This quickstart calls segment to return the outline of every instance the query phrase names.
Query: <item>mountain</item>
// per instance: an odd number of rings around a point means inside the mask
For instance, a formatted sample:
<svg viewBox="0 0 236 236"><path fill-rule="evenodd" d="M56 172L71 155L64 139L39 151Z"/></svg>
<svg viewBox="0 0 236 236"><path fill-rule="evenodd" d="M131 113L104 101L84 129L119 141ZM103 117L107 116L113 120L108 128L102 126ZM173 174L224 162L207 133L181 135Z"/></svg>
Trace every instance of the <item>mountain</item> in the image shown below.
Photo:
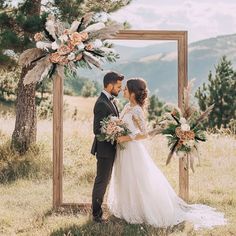
<svg viewBox="0 0 236 236"><path fill-rule="evenodd" d="M122 46L115 44L114 46L116 50L120 55L120 59L116 63L110 64L106 64L102 67L105 69L102 73L98 70L90 71L80 70L80 74L93 80L100 81L102 84L102 79L107 70L114 70L124 74L126 78L133 77L142 77L147 80L149 89L151 93L155 93L162 99L167 101L176 102L177 100L177 42L169 42L165 43L161 43L149 46L141 47L132 47ZM232 61L233 65L236 65L236 34L230 35L220 36L199 41L189 44L188 55L189 64L188 67L188 78L190 79L195 78L195 85L194 90L203 83L207 81L209 70L214 71L214 67L219 61L222 56L225 55Z"/></svg>

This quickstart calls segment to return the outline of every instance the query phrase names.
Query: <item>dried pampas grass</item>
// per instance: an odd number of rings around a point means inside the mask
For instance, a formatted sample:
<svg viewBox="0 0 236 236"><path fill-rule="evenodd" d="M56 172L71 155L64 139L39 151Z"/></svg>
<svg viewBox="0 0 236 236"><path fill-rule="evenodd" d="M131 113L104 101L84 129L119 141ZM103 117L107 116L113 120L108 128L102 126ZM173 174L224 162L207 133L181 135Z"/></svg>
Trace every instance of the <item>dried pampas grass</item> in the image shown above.
<svg viewBox="0 0 236 236"><path fill-rule="evenodd" d="M40 59L34 67L29 71L28 72L24 78L24 85L31 84L31 83L35 83L41 80L41 77L45 70L46 70L47 68L49 72L50 67L49 70L48 68L50 64L51 65L52 65L49 60L49 56L45 56L47 57Z"/></svg>
<svg viewBox="0 0 236 236"><path fill-rule="evenodd" d="M120 24L116 23L111 23L111 24L106 26L105 28L98 30L95 32L91 32L90 34L90 38L93 39L95 38L98 39L104 40L110 38L110 39L114 37L118 32L118 31L122 29L124 27Z"/></svg>
<svg viewBox="0 0 236 236"><path fill-rule="evenodd" d="M20 56L19 61L19 65L22 66L26 66L26 67L30 65L34 60L36 60L45 54L45 53L42 49L36 48L31 48L33 49L28 49L23 52Z"/></svg>
<svg viewBox="0 0 236 236"><path fill-rule="evenodd" d="M94 57L91 53L87 52L83 52L83 56L85 60L92 64L101 69L100 66L100 62L98 58Z"/></svg>

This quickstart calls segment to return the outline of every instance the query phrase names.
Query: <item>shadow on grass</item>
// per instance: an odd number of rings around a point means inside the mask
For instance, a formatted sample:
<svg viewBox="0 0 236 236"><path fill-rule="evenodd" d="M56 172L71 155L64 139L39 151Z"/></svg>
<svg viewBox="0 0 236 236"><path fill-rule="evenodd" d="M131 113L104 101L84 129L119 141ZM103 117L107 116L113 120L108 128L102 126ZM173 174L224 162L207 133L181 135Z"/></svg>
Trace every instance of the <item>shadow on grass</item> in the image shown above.
<svg viewBox="0 0 236 236"><path fill-rule="evenodd" d="M149 225L143 224L129 224L124 221L113 216L108 217L108 223L104 224L95 223L89 219L86 224L80 225L76 225L74 224L68 227L62 228L58 228L60 229L54 231L49 235L54 236L83 236L81 235L88 236L97 236L95 235L104 236L148 236L146 235L154 236L152 235L159 236L167 236L175 232L182 232L185 228L185 224L184 222L172 227L168 227L167 229L163 228L155 228Z"/></svg>

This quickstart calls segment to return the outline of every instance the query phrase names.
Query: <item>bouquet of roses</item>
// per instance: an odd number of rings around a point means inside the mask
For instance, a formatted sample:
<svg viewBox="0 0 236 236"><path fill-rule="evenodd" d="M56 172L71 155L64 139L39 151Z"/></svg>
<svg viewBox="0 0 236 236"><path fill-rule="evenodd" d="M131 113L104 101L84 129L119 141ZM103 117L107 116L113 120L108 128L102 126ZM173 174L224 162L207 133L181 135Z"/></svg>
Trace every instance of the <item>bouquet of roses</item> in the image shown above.
<svg viewBox="0 0 236 236"><path fill-rule="evenodd" d="M101 134L97 135L96 136L99 141L104 141L111 142L113 145L115 141L116 141L118 137L123 136L125 136L131 133L131 131L127 128L127 124L122 121L122 120L115 116L109 115L111 116L106 117L100 122L101 126ZM121 144L119 144L121 149L124 149L124 145L123 147Z"/></svg>
<svg viewBox="0 0 236 236"><path fill-rule="evenodd" d="M206 141L205 132L204 128L200 125L202 121L206 118L213 109L214 105L212 105L206 109L206 111L201 114L198 113L196 109L192 106L190 106L190 97L191 83L189 83L187 87L184 91L183 108L182 113L179 108L174 108L171 112L167 114L167 118L166 127L162 130L162 134L164 134L168 139L168 145L170 148L170 152L167 159L166 164L169 164L170 160L175 152L179 157L183 158L186 156L190 158L190 166L193 172L195 171L193 166L195 154L197 155L199 159L197 145L198 141Z"/></svg>

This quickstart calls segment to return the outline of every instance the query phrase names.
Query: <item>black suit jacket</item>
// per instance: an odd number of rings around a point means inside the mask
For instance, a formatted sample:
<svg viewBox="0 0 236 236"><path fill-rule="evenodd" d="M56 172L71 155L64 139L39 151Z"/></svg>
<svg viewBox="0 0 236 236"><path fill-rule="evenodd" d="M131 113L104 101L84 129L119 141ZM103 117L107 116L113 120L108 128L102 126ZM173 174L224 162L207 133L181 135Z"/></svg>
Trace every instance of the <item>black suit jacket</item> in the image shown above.
<svg viewBox="0 0 236 236"><path fill-rule="evenodd" d="M93 131L95 136L92 147L91 152L92 154L102 158L114 158L116 151L116 143L113 144L113 146L110 142L104 141L98 141L96 137L96 135L100 134L101 132L101 126L100 122L106 117L110 115L116 116L120 116L119 115L117 107L115 109L112 103L103 92L100 96L97 100L94 107L94 112Z"/></svg>

